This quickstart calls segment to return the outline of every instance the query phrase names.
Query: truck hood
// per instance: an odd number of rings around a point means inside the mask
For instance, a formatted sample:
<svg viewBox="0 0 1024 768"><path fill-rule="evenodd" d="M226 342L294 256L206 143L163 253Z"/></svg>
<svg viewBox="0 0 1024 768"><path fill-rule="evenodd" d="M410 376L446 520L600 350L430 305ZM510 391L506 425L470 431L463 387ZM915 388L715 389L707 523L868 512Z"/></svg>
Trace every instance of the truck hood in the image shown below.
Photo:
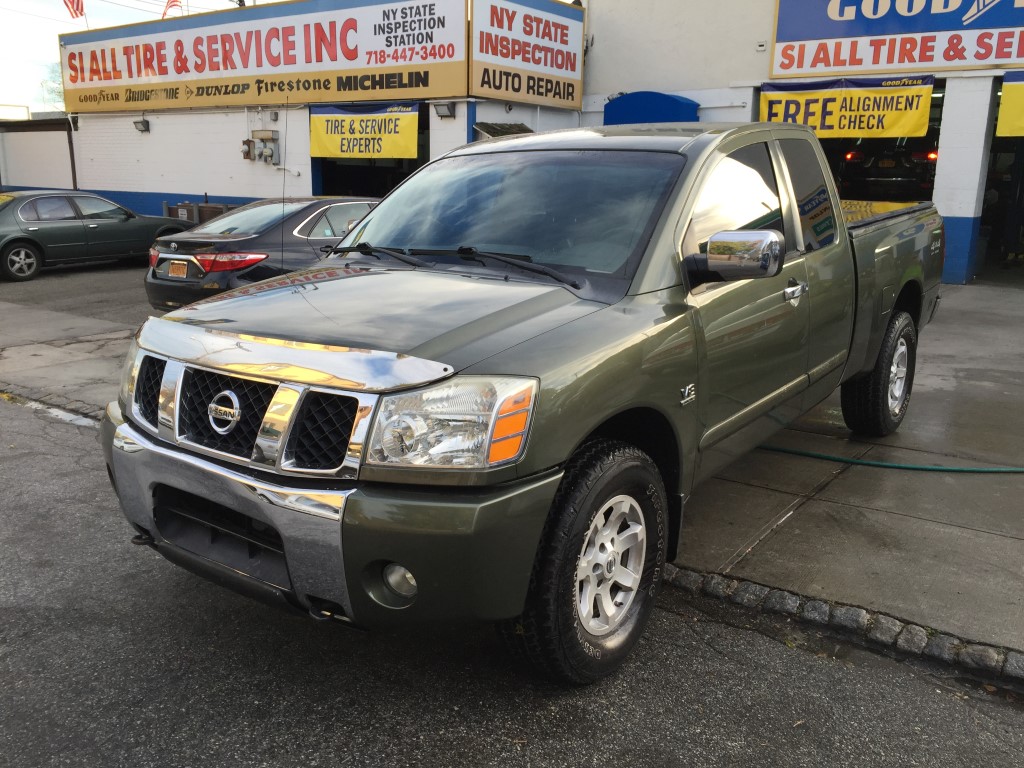
<svg viewBox="0 0 1024 768"><path fill-rule="evenodd" d="M221 332L298 342L389 352L442 363L458 371L517 344L604 307L602 303L580 299L561 285L462 273L404 269L324 266L297 272L218 295L169 313L164 319Z"/></svg>

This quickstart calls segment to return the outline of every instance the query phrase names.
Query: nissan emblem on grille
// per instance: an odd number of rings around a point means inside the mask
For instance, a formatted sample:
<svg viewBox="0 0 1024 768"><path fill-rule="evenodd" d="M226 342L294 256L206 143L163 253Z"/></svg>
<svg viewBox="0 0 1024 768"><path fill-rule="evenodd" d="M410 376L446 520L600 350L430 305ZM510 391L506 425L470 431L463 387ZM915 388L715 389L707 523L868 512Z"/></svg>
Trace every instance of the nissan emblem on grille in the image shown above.
<svg viewBox="0 0 1024 768"><path fill-rule="evenodd" d="M232 431L241 418L240 400L232 390L224 390L216 395L208 406L209 423L213 430L222 435L226 435Z"/></svg>

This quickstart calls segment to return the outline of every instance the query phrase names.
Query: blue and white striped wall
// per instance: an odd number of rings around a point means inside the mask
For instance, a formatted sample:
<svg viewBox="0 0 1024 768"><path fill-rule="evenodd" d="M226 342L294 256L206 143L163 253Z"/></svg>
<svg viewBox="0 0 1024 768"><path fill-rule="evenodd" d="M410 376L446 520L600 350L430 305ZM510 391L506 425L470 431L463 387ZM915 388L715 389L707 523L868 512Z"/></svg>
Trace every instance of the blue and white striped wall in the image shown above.
<svg viewBox="0 0 1024 768"><path fill-rule="evenodd" d="M984 256L979 247L979 231L996 105L994 78L990 76L948 77L946 85L938 150L939 158L937 165L933 199L945 222L946 236L946 251L942 282L961 284L971 281L981 269Z"/></svg>

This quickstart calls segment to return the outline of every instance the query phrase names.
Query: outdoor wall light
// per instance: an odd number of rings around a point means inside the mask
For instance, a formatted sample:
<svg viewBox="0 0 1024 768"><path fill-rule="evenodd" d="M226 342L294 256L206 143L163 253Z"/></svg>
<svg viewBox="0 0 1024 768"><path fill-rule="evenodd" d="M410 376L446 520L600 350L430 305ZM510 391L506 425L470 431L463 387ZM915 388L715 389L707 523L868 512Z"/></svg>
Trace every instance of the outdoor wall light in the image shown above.
<svg viewBox="0 0 1024 768"><path fill-rule="evenodd" d="M146 133L150 132L150 123L147 118L143 118L132 122L135 128L135 129L142 133Z"/></svg>
<svg viewBox="0 0 1024 768"><path fill-rule="evenodd" d="M436 115L440 118L455 118L455 102L434 102L433 107Z"/></svg>

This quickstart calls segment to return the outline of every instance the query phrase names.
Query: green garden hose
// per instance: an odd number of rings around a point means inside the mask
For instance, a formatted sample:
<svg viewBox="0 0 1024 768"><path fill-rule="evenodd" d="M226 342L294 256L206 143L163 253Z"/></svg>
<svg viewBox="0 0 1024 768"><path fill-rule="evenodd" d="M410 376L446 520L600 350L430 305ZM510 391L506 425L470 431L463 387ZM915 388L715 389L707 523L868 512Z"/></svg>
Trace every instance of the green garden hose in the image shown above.
<svg viewBox="0 0 1024 768"><path fill-rule="evenodd" d="M949 467L930 465L919 465L885 462L842 457L808 451L765 445L760 447L769 451L847 464L872 467L913 471L959 473L994 474L1024 474L1024 467Z"/></svg>

